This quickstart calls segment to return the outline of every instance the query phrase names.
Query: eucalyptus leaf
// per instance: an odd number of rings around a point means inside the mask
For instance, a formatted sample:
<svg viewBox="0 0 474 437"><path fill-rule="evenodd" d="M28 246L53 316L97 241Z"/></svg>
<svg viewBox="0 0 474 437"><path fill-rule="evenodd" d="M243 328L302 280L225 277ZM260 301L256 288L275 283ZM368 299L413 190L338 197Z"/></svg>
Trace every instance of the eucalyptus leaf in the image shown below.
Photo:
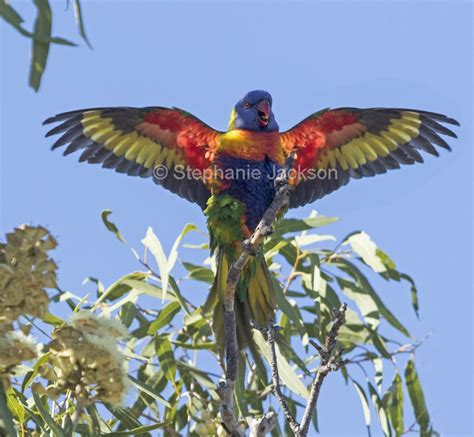
<svg viewBox="0 0 474 437"><path fill-rule="evenodd" d="M104 434L102 435L110 437L133 436L147 434L150 432L148 431L153 431L157 429L159 429L166 425L166 423L156 423L158 424L144 425L140 426L136 428L134 428L128 431L120 431Z"/></svg>
<svg viewBox="0 0 474 437"><path fill-rule="evenodd" d="M281 380L291 391L305 399L309 398L309 392L293 369L291 367L285 357L281 353L277 345L275 345L279 372ZM260 331L253 330L253 337L258 347L265 357L270 364L271 358L271 354L270 347Z"/></svg>
<svg viewBox="0 0 474 437"><path fill-rule="evenodd" d="M3 427L7 431L7 435L17 436L17 433L14 424L13 418L11 413L8 407L7 395L4 388L3 384L0 380L0 432Z"/></svg>
<svg viewBox="0 0 474 437"><path fill-rule="evenodd" d="M274 234L278 234L282 235L287 233L298 232L302 231L316 228L324 226L334 222L339 219L336 217L327 217L318 215L318 216L306 218L307 219L292 219L294 218L280 220L276 225L274 229Z"/></svg>
<svg viewBox="0 0 474 437"><path fill-rule="evenodd" d="M162 404L167 407L170 407L170 404L158 393L151 387L145 383L141 381L130 375L128 376L133 385L139 390L147 394Z"/></svg>
<svg viewBox="0 0 474 437"><path fill-rule="evenodd" d="M383 432L386 437L390 437L392 434L387 412L377 392L372 384L368 383L369 392L374 406L377 412L380 424Z"/></svg>
<svg viewBox="0 0 474 437"><path fill-rule="evenodd" d="M115 224L109 220L109 216L113 213L112 212L111 210L106 209L101 212L101 218L106 228L115 235L118 240L126 244L126 242L122 235Z"/></svg>
<svg viewBox="0 0 474 437"><path fill-rule="evenodd" d="M46 409L43 404L43 402L38 394L33 391L33 398L35 402L35 405L39 413L43 419L47 424L55 437L66 437L61 427L56 423L54 419Z"/></svg>
<svg viewBox="0 0 474 437"><path fill-rule="evenodd" d="M176 376L176 363L171 343L167 335L160 336L156 335L155 338L155 349L156 353L160 366L163 371L166 378L174 385Z"/></svg>
<svg viewBox="0 0 474 437"><path fill-rule="evenodd" d="M31 61L30 72L30 86L37 92L39 89L48 58L50 43L45 41L49 41L51 37L52 15L51 8L48 0L32 0L36 6L36 18L33 33Z"/></svg>
<svg viewBox="0 0 474 437"><path fill-rule="evenodd" d="M359 396L363 411L365 424L368 430L368 433L370 437L371 415L370 408L367 396L364 390L360 384L354 380L352 380L354 387L356 390Z"/></svg>
<svg viewBox="0 0 474 437"><path fill-rule="evenodd" d="M402 380L400 375L397 371L391 386L389 390L390 393L388 410L389 410L390 419L394 430L397 437L399 437L403 434L405 429L404 424L404 400L403 385Z"/></svg>
<svg viewBox="0 0 474 437"><path fill-rule="evenodd" d="M158 316L150 325L148 329L148 334L152 335L163 327L169 324L177 313L181 310L181 305L176 301L172 301L163 308L160 312Z"/></svg>
<svg viewBox="0 0 474 437"><path fill-rule="evenodd" d="M339 259L335 263L341 270L350 275L363 290L368 293L376 304L379 312L392 326L408 337L411 337L408 331L395 316L385 305L368 280L364 274L352 263L343 259Z"/></svg>
<svg viewBox="0 0 474 437"><path fill-rule="evenodd" d="M175 241L168 256L167 266L167 270L170 272L173 268L176 262L178 254L178 249L180 244L182 240L189 232L194 231L198 229L194 224L187 223Z"/></svg>
<svg viewBox="0 0 474 437"><path fill-rule="evenodd" d="M74 11L77 25L78 27L80 36L81 36L88 46L89 48L93 48L86 34L84 21L83 18L82 9L80 0L73 0Z"/></svg>
<svg viewBox="0 0 474 437"><path fill-rule="evenodd" d="M166 299L169 281L169 276L168 261L160 241L156 235L151 227L149 227L145 237L142 241L144 245L151 253L154 257L159 270L163 293L162 300Z"/></svg>
<svg viewBox="0 0 474 437"><path fill-rule="evenodd" d="M405 378L407 390L413 407L416 420L420 426L421 433L425 433L428 432L430 425L430 419L425 400L421 384L414 364L413 358L410 358L405 367Z"/></svg>
<svg viewBox="0 0 474 437"><path fill-rule="evenodd" d="M386 269L385 265L379 257L377 251L377 247L368 234L364 232L360 232L352 235L346 240L350 245L353 251L357 253L361 257L365 263L371 267L375 272L379 273L385 271Z"/></svg>

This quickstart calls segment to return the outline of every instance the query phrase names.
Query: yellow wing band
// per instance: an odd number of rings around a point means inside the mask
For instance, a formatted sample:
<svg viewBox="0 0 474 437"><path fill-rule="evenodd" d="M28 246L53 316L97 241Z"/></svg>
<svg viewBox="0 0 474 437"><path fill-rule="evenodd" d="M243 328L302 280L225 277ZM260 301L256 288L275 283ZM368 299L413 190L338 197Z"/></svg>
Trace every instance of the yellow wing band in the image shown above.
<svg viewBox="0 0 474 437"><path fill-rule="evenodd" d="M352 140L348 143L332 149L325 150L321 155L318 161L317 167L323 169L331 168L334 169L339 165L343 170L356 169L370 161L374 161L381 157L385 157L395 150L401 145L410 142L419 135L419 129L421 121L417 113L407 111L403 111L400 118L392 119L387 129L377 134L367 132L360 137Z"/></svg>
<svg viewBox="0 0 474 437"><path fill-rule="evenodd" d="M84 135L99 144L103 144L105 148L111 151L117 156L124 156L126 160L134 161L142 165L146 168L153 168L164 163L169 168L179 165L184 165L184 159L183 152L178 149L169 149L154 141L135 132L124 133L121 129L116 127L111 118L102 117L100 111L91 111L84 114L81 121Z"/></svg>

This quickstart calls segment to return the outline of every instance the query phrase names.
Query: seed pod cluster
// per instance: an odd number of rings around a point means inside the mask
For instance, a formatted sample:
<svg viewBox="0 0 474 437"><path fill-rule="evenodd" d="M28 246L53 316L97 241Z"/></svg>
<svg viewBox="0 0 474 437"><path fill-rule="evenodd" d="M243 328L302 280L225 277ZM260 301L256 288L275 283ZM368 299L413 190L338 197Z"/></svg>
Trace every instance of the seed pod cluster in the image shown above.
<svg viewBox="0 0 474 437"><path fill-rule="evenodd" d="M49 257L48 252L56 247L57 242L44 227L38 227L23 225L6 235L6 243L0 243L0 330L2 330L22 315L30 315L41 318L47 313L49 299L45 289L57 287L56 278L57 264Z"/></svg>
<svg viewBox="0 0 474 437"><path fill-rule="evenodd" d="M20 330L16 332L8 332L0 333L0 381L6 382L8 385L8 377L21 362L30 360L36 357L36 346L34 342L31 338L24 335Z"/></svg>
<svg viewBox="0 0 474 437"><path fill-rule="evenodd" d="M115 339L128 334L125 327L119 321L96 316L88 311L83 311L74 315L70 325L65 325L54 330L52 335L53 341L48 345L51 356L48 364L41 367L40 372L51 384L44 390L50 398L56 398L68 390L72 390L77 398L81 397L84 402L95 401L102 401L114 404L120 404L129 386L124 358L117 346Z"/></svg>
<svg viewBox="0 0 474 437"><path fill-rule="evenodd" d="M99 332L104 335L115 339L119 339L128 337L129 333L127 329L119 319L114 319L103 316L97 316L89 311L84 310L73 314L71 317L71 325L78 330L79 330L86 334L97 335Z"/></svg>

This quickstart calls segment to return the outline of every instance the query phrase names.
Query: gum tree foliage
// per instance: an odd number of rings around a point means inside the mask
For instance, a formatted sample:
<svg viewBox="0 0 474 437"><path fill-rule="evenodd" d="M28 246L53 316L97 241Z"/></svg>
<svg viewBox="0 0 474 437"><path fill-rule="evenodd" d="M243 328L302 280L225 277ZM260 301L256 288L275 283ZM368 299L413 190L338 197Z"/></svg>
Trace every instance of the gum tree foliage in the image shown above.
<svg viewBox="0 0 474 437"><path fill-rule="evenodd" d="M187 224L167 254L152 228L148 229L142 241L144 247L133 249L138 268L105 287L99 279L87 278L95 292L84 296L62 290L56 281L56 265L50 255L56 243L46 229L23 226L7 235L0 249L0 342L18 353L6 364L6 355L0 353L0 435L53 435L57 437L79 435L227 435L221 425L216 387L223 375L222 365L210 324L212 316L201 307L214 276L214 261L209 258L206 236L193 225ZM392 310L384 304L384 297L393 291L394 283L403 283L407 290L405 298L411 301L415 318L418 314L417 292L413 279L398 271L392 259L363 232L354 232L339 242L318 230L336 220L313 213L308 219L281 219L264 245L265 255L273 273L278 305L275 321L280 328L276 334L277 352L284 396L294 413L304 407L319 357L309 341L322 342L330 329L334 314L344 300L349 304L345 323L339 331L339 340L345 365L328 376L354 391L360 401L360 410L340 411L339 415L360 414L364 419L368 435L399 436L413 431L427 437L434 434L414 359L415 351L422 341L415 340ZM291 435L273 395L268 363L269 349L262 332L253 330L259 353L256 360L248 351L241 351L239 375L235 389L236 414L245 430L247 416L256 418L273 409L280 419L271 435ZM117 244L128 244L110 217L110 211L103 211L102 219L107 229L118 238ZM310 436L320 431L316 412ZM47 291L48 302L38 288ZM322 428L326 425L323 417L318 417ZM16 333L33 334L33 339ZM18 290L22 290L22 298L16 298ZM202 243L189 244L191 238ZM363 427L353 432L364 434ZM43 306L33 304L39 298Z"/></svg>
<svg viewBox="0 0 474 437"><path fill-rule="evenodd" d="M78 44L64 38L52 35L53 19L53 13L49 0L32 0L32 6L35 10L36 17L31 31L25 28L24 20L12 5L6 0L0 0L0 17L22 35L30 39L32 44L29 77L29 86L38 91L40 87L43 74L47 64L51 44L63 45L74 47ZM82 9L80 0L72 0L74 12L79 33L81 37L88 46L92 48L86 33L82 13ZM64 4L69 7L69 1Z"/></svg>

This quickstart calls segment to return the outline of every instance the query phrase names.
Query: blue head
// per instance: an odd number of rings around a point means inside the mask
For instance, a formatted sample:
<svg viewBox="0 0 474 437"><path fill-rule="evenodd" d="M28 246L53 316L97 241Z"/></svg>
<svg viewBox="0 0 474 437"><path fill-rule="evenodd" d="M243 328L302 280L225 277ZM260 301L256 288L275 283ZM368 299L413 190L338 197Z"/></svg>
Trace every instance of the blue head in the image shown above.
<svg viewBox="0 0 474 437"><path fill-rule="evenodd" d="M268 92L260 90L256 90L247 93L242 99L237 102L231 114L228 130L241 129L262 132L273 132L278 131L279 127L272 112L272 97Z"/></svg>

